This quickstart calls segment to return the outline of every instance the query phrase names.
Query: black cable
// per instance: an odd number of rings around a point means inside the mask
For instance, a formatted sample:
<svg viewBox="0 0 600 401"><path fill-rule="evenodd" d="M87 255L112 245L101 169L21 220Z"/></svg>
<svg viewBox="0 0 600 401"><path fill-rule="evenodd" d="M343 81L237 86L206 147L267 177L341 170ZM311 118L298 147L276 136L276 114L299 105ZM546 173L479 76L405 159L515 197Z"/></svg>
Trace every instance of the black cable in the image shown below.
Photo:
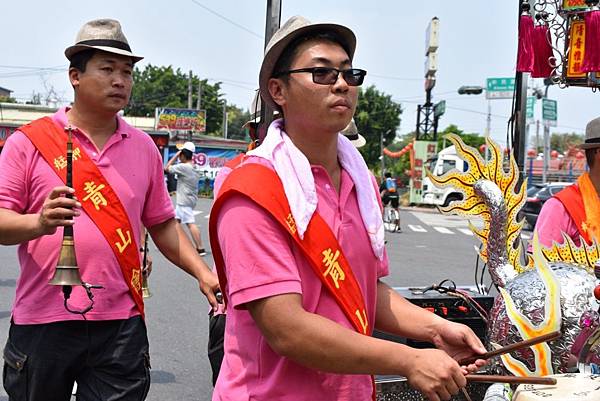
<svg viewBox="0 0 600 401"><path fill-rule="evenodd" d="M82 286L85 290L87 295L90 302L84 309L80 310L76 310L69 308L68 301L72 292L72 286L67 285L63 285L62 288L64 299L64 306L67 311L74 314L78 314L82 316L86 320L85 314L92 310L94 305L94 296L91 290L94 289L103 289L103 287L99 285L93 285L83 282Z"/></svg>

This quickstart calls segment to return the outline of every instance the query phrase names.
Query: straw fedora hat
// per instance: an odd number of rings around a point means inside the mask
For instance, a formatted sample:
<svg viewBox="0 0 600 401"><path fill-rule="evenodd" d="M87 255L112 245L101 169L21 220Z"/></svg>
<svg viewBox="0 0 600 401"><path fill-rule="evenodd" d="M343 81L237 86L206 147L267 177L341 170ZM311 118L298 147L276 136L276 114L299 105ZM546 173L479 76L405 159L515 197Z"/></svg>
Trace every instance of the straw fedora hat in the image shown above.
<svg viewBox="0 0 600 401"><path fill-rule="evenodd" d="M271 97L268 91L268 82L274 72L273 70L282 53L289 44L297 38L313 32L331 32L337 35L340 39L344 48L348 53L349 58L352 60L355 51L356 43L356 38L353 32L348 28L342 25L326 23L312 23L302 16L294 16L287 21L275 32L267 45L260 71L259 78L259 82L260 94L264 101L273 109L278 109L277 105Z"/></svg>
<svg viewBox="0 0 600 401"><path fill-rule="evenodd" d="M582 149L588 149L600 147L600 117L592 120L587 124L586 129L585 142L579 146Z"/></svg>
<svg viewBox="0 0 600 401"><path fill-rule="evenodd" d="M256 90L253 100L250 106L250 119L242 125L242 129L248 127L252 124L258 124L261 122L262 104L262 100L258 90ZM278 118L279 111L273 110L274 118Z"/></svg>
<svg viewBox="0 0 600 401"><path fill-rule="evenodd" d="M366 144L366 140L358 131L354 120L353 118L345 129L341 131L341 135L342 134L347 137L356 148L360 148Z"/></svg>
<svg viewBox="0 0 600 401"><path fill-rule="evenodd" d="M89 49L95 49L124 56L128 56L132 58L134 63L140 61L143 57L133 54L119 22L111 19L97 19L88 22L82 26L75 40L75 45L68 47L65 51L65 56L70 60L77 53Z"/></svg>

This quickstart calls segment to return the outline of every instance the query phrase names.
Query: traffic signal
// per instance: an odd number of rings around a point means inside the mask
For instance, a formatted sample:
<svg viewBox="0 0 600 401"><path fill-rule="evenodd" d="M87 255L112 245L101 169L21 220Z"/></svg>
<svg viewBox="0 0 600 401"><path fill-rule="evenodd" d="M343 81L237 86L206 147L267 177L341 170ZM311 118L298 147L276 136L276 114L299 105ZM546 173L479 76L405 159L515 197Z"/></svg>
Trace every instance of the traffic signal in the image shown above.
<svg viewBox="0 0 600 401"><path fill-rule="evenodd" d="M462 86L458 89L458 93L461 95L467 94L468 95L477 95L482 93L484 89L480 86Z"/></svg>

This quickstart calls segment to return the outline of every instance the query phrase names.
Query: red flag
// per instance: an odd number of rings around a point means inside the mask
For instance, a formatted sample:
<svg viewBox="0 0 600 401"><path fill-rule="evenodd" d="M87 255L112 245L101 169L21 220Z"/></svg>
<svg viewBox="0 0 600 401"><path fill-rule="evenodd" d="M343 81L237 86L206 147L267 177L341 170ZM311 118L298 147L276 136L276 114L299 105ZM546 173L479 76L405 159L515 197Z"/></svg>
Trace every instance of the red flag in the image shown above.
<svg viewBox="0 0 600 401"><path fill-rule="evenodd" d="M532 72L534 68L534 60L533 39L532 41L534 26L533 19L528 13L520 16L518 45L517 66L517 72Z"/></svg>
<svg viewBox="0 0 600 401"><path fill-rule="evenodd" d="M600 11L596 10L585 14L585 50L582 68L582 72L596 72L600 71Z"/></svg>

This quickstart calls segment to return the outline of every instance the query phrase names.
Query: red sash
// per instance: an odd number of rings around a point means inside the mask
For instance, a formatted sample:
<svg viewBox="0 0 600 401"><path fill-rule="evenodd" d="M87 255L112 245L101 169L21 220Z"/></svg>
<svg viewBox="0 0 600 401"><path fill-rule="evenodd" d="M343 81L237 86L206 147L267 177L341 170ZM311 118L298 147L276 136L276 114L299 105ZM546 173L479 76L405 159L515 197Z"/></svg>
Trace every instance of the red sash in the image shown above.
<svg viewBox="0 0 600 401"><path fill-rule="evenodd" d="M307 258L315 273L334 298L344 313L359 333L371 335L373 329L368 320L363 295L351 268L348 263L337 240L329 227L322 217L315 213L308 226L302 240L298 234L282 184L276 173L267 167L250 162L233 170L226 179L212 208L209 224L210 240L221 288L225 290L227 281L225 273L223 256L219 244L217 232L217 218L221 207L230 196L240 194L246 196L273 216L282 227L291 236Z"/></svg>
<svg viewBox="0 0 600 401"><path fill-rule="evenodd" d="M570 185L559 192L554 196L562 203L577 227L580 235L583 237L588 244L592 244L592 239L588 232L584 226L586 219L585 207L583 202L583 198L577 185Z"/></svg>
<svg viewBox="0 0 600 401"><path fill-rule="evenodd" d="M221 289L225 290L227 281L223 256L219 243L217 229L217 221L220 209L228 198L237 194L244 195L268 212L294 240L307 258L316 275L328 290L358 333L371 336L373 328L368 319L364 299L359 285L350 267L334 234L321 216L315 213L309 223L303 239L300 238L280 179L273 170L260 164L250 163L234 168L242 162L242 157L232 163L234 169L225 180L211 210L209 225L210 242ZM374 377L371 377L373 388L372 400L376 400L376 394ZM228 302L224 293L224 301Z"/></svg>
<svg viewBox="0 0 600 401"><path fill-rule="evenodd" d="M141 273L139 253L129 218L122 203L116 194L95 164L84 151L77 140L73 136L73 186L77 198L86 212L102 233L108 242L115 255L134 301L144 318L144 306L141 287ZM48 117L44 117L19 128L30 140L63 182L66 182L66 150L67 134Z"/></svg>

